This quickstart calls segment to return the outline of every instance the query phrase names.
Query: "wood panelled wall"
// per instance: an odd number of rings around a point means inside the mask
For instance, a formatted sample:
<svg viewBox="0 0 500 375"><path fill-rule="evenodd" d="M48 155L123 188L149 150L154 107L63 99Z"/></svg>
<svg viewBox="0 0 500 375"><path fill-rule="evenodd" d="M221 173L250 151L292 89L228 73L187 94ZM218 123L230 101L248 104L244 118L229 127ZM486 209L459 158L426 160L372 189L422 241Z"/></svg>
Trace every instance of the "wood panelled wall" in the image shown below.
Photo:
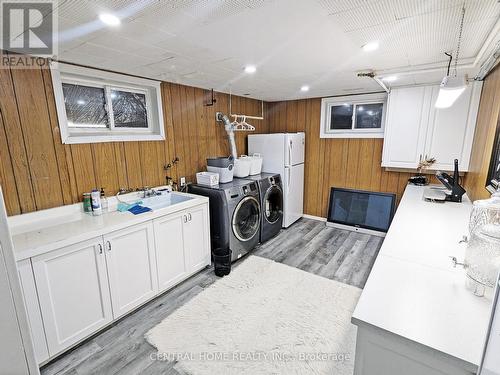
<svg viewBox="0 0 500 375"><path fill-rule="evenodd" d="M83 193L97 187L105 187L108 194L114 194L120 188L164 185L167 173L162 167L177 156L180 160L169 173L177 182L182 175L192 182L196 172L204 169L206 156L229 155L229 149L224 128L215 121L215 111L229 112L229 97L225 94L216 93L217 103L213 106L205 106L206 90L165 82L161 85L166 136L166 141L99 143L74 145L63 145L61 141L49 69L41 68L28 70L16 69L0 69L0 179L9 215L17 214L79 202ZM261 109L260 101L232 96L233 112L242 112L259 116ZM239 133L236 138L239 154L246 152L246 134ZM268 132L266 121L252 121L258 132Z"/></svg>
<svg viewBox="0 0 500 375"><path fill-rule="evenodd" d="M500 120L500 66L498 66L485 79L482 91L471 157L470 170L467 174L465 180L465 187L469 196L473 200L489 198L490 194L485 187L487 178L497 125Z"/></svg>
<svg viewBox="0 0 500 375"><path fill-rule="evenodd" d="M342 187L395 193L400 200L410 174L397 172L387 172L381 165L383 139L320 139L320 122L321 98L268 103L266 119L268 123L270 132L287 132L306 131L305 187L305 199L304 210L306 214L323 217L327 216L330 187Z"/></svg>

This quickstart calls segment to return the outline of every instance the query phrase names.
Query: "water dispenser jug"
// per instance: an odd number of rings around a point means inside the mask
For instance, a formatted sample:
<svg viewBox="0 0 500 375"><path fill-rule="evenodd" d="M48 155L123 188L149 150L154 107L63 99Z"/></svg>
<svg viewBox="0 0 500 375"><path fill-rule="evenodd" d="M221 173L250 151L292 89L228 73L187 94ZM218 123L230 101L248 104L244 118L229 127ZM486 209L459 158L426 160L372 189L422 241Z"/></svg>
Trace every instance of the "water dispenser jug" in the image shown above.
<svg viewBox="0 0 500 375"><path fill-rule="evenodd" d="M474 201L473 207L470 218L469 227L470 237L467 246L465 258L465 263L467 279L467 287L478 296L482 296L491 292L495 286L498 274L500 270L500 196L494 195L490 199Z"/></svg>

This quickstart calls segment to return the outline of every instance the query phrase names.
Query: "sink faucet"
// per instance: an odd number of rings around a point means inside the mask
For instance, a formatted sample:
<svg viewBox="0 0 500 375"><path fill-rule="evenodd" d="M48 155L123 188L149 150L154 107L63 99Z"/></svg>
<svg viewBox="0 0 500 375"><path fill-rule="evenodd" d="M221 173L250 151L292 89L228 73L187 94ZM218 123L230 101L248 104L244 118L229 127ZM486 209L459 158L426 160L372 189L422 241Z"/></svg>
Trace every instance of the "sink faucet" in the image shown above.
<svg viewBox="0 0 500 375"><path fill-rule="evenodd" d="M149 187L144 187L138 190L142 192L142 198L146 198L155 196L160 195L161 195L161 193Z"/></svg>

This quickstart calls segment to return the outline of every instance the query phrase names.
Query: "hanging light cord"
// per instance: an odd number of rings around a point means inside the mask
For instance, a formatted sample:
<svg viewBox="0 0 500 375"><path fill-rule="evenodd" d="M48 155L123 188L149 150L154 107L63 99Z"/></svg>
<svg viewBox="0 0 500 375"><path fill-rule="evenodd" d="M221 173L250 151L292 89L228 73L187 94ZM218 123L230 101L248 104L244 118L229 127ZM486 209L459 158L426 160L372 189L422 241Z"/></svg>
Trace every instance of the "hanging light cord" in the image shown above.
<svg viewBox="0 0 500 375"><path fill-rule="evenodd" d="M460 24L459 29L459 34L457 46L454 65L454 72L455 78L457 75L457 67L460 50L461 43L462 39L462 35L464 22L465 10L465 2L464 0L462 7L462 12Z"/></svg>

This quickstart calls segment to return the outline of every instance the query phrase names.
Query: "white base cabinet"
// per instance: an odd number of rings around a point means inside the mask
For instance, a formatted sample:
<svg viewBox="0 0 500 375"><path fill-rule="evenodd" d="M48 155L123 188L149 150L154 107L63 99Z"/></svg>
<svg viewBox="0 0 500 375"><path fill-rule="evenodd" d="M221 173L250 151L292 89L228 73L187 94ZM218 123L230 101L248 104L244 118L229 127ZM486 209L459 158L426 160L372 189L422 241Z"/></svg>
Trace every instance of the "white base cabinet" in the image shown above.
<svg viewBox="0 0 500 375"><path fill-rule="evenodd" d="M29 324L33 343L35 358L38 364L45 361L50 357L48 349L44 327L41 314L33 271L30 259L26 259L17 263L18 272Z"/></svg>
<svg viewBox="0 0 500 375"><path fill-rule="evenodd" d="M471 364L416 343L396 335L377 328L363 325L358 325L357 333L354 375L390 375L394 374L415 375L475 375L478 367Z"/></svg>
<svg viewBox="0 0 500 375"><path fill-rule="evenodd" d="M482 82L474 82L469 84L464 92L450 108L438 109L434 107L439 91L439 85L396 88L391 90L388 100L382 162L383 167L416 169L421 160L435 158L437 162L428 169L435 170L454 170L454 159L459 159L459 171L468 171L479 103L482 86Z"/></svg>
<svg viewBox="0 0 500 375"><path fill-rule="evenodd" d="M121 230L104 236L104 242L109 283L114 319L118 318L155 296L158 290L153 232L153 223L146 223Z"/></svg>
<svg viewBox="0 0 500 375"><path fill-rule="evenodd" d="M50 356L54 356L71 345L90 335L111 322L113 318L106 266L101 236L93 240L67 247L32 258L32 264L45 331Z"/></svg>
<svg viewBox="0 0 500 375"><path fill-rule="evenodd" d="M185 259L185 250L183 230L184 222L186 216L185 213L178 213L162 218L154 220L154 228L156 248L157 268L159 290L164 291L178 283L187 275L188 271L187 265Z"/></svg>
<svg viewBox="0 0 500 375"><path fill-rule="evenodd" d="M18 262L18 268L35 349L37 362L42 364L121 317L210 264L210 243L208 202L187 209L82 242L55 250Z"/></svg>
<svg viewBox="0 0 500 375"><path fill-rule="evenodd" d="M209 215L207 206L201 206L187 212L186 221L183 228L186 261L189 273L192 273L199 269L205 265L210 263L211 253L210 255L209 223L203 219Z"/></svg>
<svg viewBox="0 0 500 375"><path fill-rule="evenodd" d="M154 228L155 236L158 279L159 290L164 291L177 284L187 276L192 274L210 263L209 228L209 223L206 219L208 216L208 207L204 205L192 209L188 211L154 220Z"/></svg>

